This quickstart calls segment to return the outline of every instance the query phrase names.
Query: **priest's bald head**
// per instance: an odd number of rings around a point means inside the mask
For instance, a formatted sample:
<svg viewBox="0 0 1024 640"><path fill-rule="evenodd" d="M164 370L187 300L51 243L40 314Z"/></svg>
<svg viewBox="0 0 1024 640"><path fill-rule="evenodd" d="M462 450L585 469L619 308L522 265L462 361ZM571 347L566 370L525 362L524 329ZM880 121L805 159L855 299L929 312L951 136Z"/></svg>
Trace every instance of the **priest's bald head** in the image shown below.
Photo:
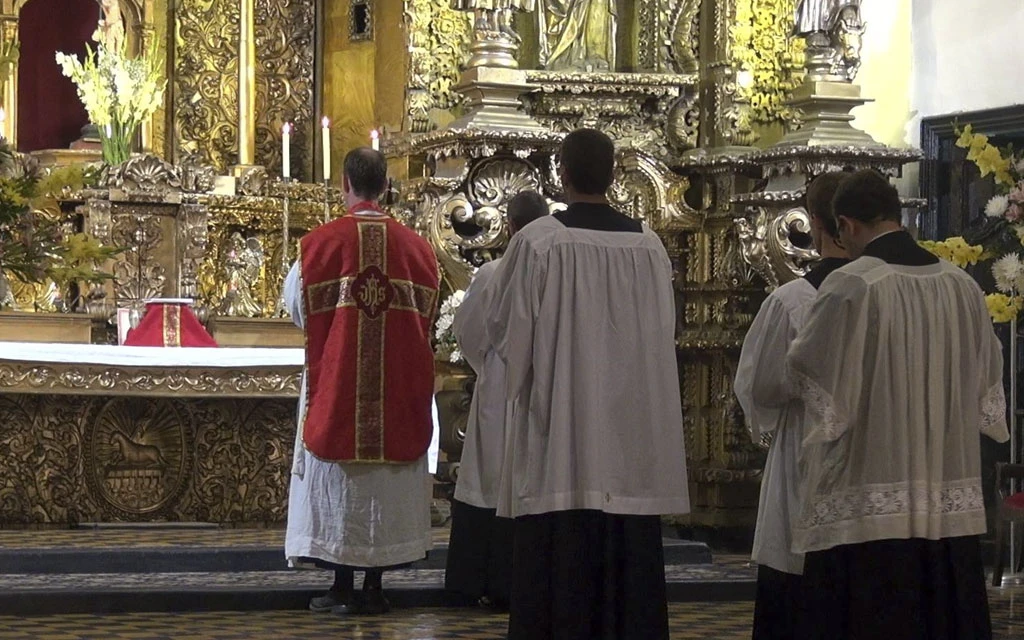
<svg viewBox="0 0 1024 640"><path fill-rule="evenodd" d="M360 202L376 202L388 187L387 170L387 164L385 156L378 151L365 147L352 150L346 155L344 163L343 186L345 193L346 207L350 208Z"/></svg>
<svg viewBox="0 0 1024 640"><path fill-rule="evenodd" d="M895 187L880 173L872 169L865 169L852 174L839 185L832 202L833 212L837 219L840 241L853 259L861 256L865 247L873 240L881 235L901 228L902 213L899 195Z"/></svg>
<svg viewBox="0 0 1024 640"><path fill-rule="evenodd" d="M613 181L614 160L615 152L613 141L605 134L593 129L577 129L566 136L562 143L560 153L560 176L567 202L607 202L606 193Z"/></svg>
<svg viewBox="0 0 1024 640"><path fill-rule="evenodd" d="M549 214L549 208L547 200L538 191L526 190L515 195L508 204L507 215L511 234L515 234L528 224L540 218Z"/></svg>

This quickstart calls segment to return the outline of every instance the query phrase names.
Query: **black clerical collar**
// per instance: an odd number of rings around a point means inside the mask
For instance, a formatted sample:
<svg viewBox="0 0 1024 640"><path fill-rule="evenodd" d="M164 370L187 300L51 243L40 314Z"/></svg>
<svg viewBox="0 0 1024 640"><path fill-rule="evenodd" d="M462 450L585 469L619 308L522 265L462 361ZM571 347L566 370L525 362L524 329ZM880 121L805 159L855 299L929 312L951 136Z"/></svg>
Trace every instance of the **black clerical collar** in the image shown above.
<svg viewBox="0 0 1024 640"><path fill-rule="evenodd" d="M566 227L615 232L642 232L643 228L640 222L621 213L606 203L585 203L580 202L569 205L566 210L552 214L556 219Z"/></svg>
<svg viewBox="0 0 1024 640"><path fill-rule="evenodd" d="M886 233L872 240L865 248L861 255L880 259L890 264L909 266L923 266L936 264L940 261L930 252L922 248L907 231L902 230Z"/></svg>
<svg viewBox="0 0 1024 640"><path fill-rule="evenodd" d="M829 274L850 262L850 260L843 258L828 257L823 259L810 271L803 278L810 283L815 289L819 289Z"/></svg>

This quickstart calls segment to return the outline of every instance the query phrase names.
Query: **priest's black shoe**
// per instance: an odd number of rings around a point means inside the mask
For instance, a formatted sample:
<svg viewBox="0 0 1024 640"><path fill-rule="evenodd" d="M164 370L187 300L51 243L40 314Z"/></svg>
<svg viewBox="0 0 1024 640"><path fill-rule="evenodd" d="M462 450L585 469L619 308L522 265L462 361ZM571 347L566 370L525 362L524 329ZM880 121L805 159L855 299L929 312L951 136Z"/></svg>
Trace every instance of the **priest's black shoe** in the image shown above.
<svg viewBox="0 0 1024 640"><path fill-rule="evenodd" d="M352 592L330 590L325 595L312 598L309 607L311 611L318 613L324 613L332 611L335 607L346 606L352 602Z"/></svg>
<svg viewBox="0 0 1024 640"><path fill-rule="evenodd" d="M382 589L365 589L364 591L355 593L351 602L336 606L331 609L332 613L343 615L380 615L390 612L390 604L384 595Z"/></svg>

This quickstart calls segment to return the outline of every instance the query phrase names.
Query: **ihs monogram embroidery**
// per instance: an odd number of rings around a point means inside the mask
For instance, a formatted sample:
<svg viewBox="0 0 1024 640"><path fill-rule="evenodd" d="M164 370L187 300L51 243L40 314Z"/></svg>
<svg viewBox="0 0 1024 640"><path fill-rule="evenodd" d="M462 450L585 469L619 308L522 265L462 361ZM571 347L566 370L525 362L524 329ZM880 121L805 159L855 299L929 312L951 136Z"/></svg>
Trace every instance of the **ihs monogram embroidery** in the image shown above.
<svg viewBox="0 0 1024 640"><path fill-rule="evenodd" d="M394 290L387 275L383 273L379 267L374 265L366 268L357 276L352 286L352 290L356 303L357 308L372 319L378 318L389 308L394 296Z"/></svg>

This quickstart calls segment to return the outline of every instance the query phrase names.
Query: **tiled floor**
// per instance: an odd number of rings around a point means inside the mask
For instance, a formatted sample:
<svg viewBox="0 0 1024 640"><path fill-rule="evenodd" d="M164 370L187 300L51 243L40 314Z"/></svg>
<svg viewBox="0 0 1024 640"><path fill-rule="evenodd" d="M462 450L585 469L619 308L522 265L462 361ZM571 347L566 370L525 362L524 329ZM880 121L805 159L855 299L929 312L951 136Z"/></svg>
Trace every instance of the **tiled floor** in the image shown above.
<svg viewBox="0 0 1024 640"><path fill-rule="evenodd" d="M301 611L242 613L140 614L113 616L66 616L36 619L0 618L0 640L77 640L81 639L138 640L305 640L311 638L336 638L349 640L497 640L505 638L507 617L471 609L413 609L393 612L385 617L347 620L330 615L316 615ZM737 640L748 638L753 608L751 603L703 604L670 604L672 640L710 639Z"/></svg>
<svg viewBox="0 0 1024 640"><path fill-rule="evenodd" d="M190 613L184 614L133 614L110 616L81 615L28 618L0 617L0 640L71 640L90 639L129 640L303 640L314 638L343 638L347 640L497 640L505 637L507 617L471 609L410 609L395 611L384 617L344 619L330 615L316 615L303 611ZM745 640L749 638L754 604L747 602L732 603L676 603L670 605L670 622L673 640ZM999 640L1019 640L1024 637L1024 589L990 592L995 638Z"/></svg>

